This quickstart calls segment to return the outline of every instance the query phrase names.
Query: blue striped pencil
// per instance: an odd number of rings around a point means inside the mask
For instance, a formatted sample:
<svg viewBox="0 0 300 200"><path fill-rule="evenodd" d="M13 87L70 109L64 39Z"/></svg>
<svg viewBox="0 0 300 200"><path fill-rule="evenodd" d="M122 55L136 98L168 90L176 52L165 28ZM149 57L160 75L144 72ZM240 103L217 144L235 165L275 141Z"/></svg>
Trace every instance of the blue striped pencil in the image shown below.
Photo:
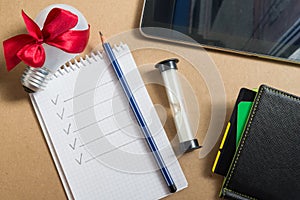
<svg viewBox="0 0 300 200"><path fill-rule="evenodd" d="M172 193L176 192L177 188L164 161L156 144L148 127L146 122L136 101L130 88L119 64L115 56L109 43L105 42L104 38L101 32L99 32L102 44L105 52L110 62L111 63L116 75L119 80L124 92L125 93L128 100L131 108L136 118L144 136L147 143L154 157L157 164L166 183L168 187L170 192Z"/></svg>

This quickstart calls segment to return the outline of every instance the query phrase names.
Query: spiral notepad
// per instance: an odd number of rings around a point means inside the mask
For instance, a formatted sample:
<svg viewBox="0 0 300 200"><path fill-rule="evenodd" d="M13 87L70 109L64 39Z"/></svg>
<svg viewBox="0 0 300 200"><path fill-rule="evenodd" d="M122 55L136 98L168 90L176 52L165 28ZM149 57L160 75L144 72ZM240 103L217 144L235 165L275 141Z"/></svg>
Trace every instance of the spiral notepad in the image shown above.
<svg viewBox="0 0 300 200"><path fill-rule="evenodd" d="M69 64L58 70L44 91L29 95L32 102L51 153L67 195L69 199L156 199L164 197L169 194L168 189L153 157L149 150L130 108L127 100L110 65L99 51L91 54L91 55ZM147 122L151 132L177 186L179 191L187 186L187 182L169 142L148 94L129 49L127 45L115 46L114 51L144 117Z"/></svg>

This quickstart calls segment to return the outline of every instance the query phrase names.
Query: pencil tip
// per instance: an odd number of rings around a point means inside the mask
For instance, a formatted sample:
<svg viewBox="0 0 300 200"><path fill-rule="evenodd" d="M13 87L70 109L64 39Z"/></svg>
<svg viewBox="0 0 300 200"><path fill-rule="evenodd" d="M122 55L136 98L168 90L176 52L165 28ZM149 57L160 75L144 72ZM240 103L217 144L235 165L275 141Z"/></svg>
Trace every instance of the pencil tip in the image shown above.
<svg viewBox="0 0 300 200"><path fill-rule="evenodd" d="M101 31L99 31L100 38L102 43L104 43L104 39L105 40L103 35Z"/></svg>

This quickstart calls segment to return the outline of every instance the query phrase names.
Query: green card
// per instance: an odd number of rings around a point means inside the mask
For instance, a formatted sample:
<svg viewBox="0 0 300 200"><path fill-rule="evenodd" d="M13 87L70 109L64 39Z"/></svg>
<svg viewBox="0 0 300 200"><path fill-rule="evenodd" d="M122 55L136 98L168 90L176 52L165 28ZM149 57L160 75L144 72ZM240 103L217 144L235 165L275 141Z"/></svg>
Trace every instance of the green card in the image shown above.
<svg viewBox="0 0 300 200"><path fill-rule="evenodd" d="M241 137L246 123L252 106L253 104L253 102L249 102L243 101L238 104L237 117L237 125L236 142L236 146L238 146L239 142Z"/></svg>

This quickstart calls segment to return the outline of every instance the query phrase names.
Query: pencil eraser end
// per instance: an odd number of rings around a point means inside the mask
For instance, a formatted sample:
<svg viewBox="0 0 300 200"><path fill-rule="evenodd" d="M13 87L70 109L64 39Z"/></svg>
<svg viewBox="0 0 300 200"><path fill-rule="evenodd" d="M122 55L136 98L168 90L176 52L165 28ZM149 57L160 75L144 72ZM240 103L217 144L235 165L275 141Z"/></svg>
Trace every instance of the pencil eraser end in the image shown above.
<svg viewBox="0 0 300 200"><path fill-rule="evenodd" d="M175 193L177 190L177 188L175 184L169 186L169 190L171 193Z"/></svg>

